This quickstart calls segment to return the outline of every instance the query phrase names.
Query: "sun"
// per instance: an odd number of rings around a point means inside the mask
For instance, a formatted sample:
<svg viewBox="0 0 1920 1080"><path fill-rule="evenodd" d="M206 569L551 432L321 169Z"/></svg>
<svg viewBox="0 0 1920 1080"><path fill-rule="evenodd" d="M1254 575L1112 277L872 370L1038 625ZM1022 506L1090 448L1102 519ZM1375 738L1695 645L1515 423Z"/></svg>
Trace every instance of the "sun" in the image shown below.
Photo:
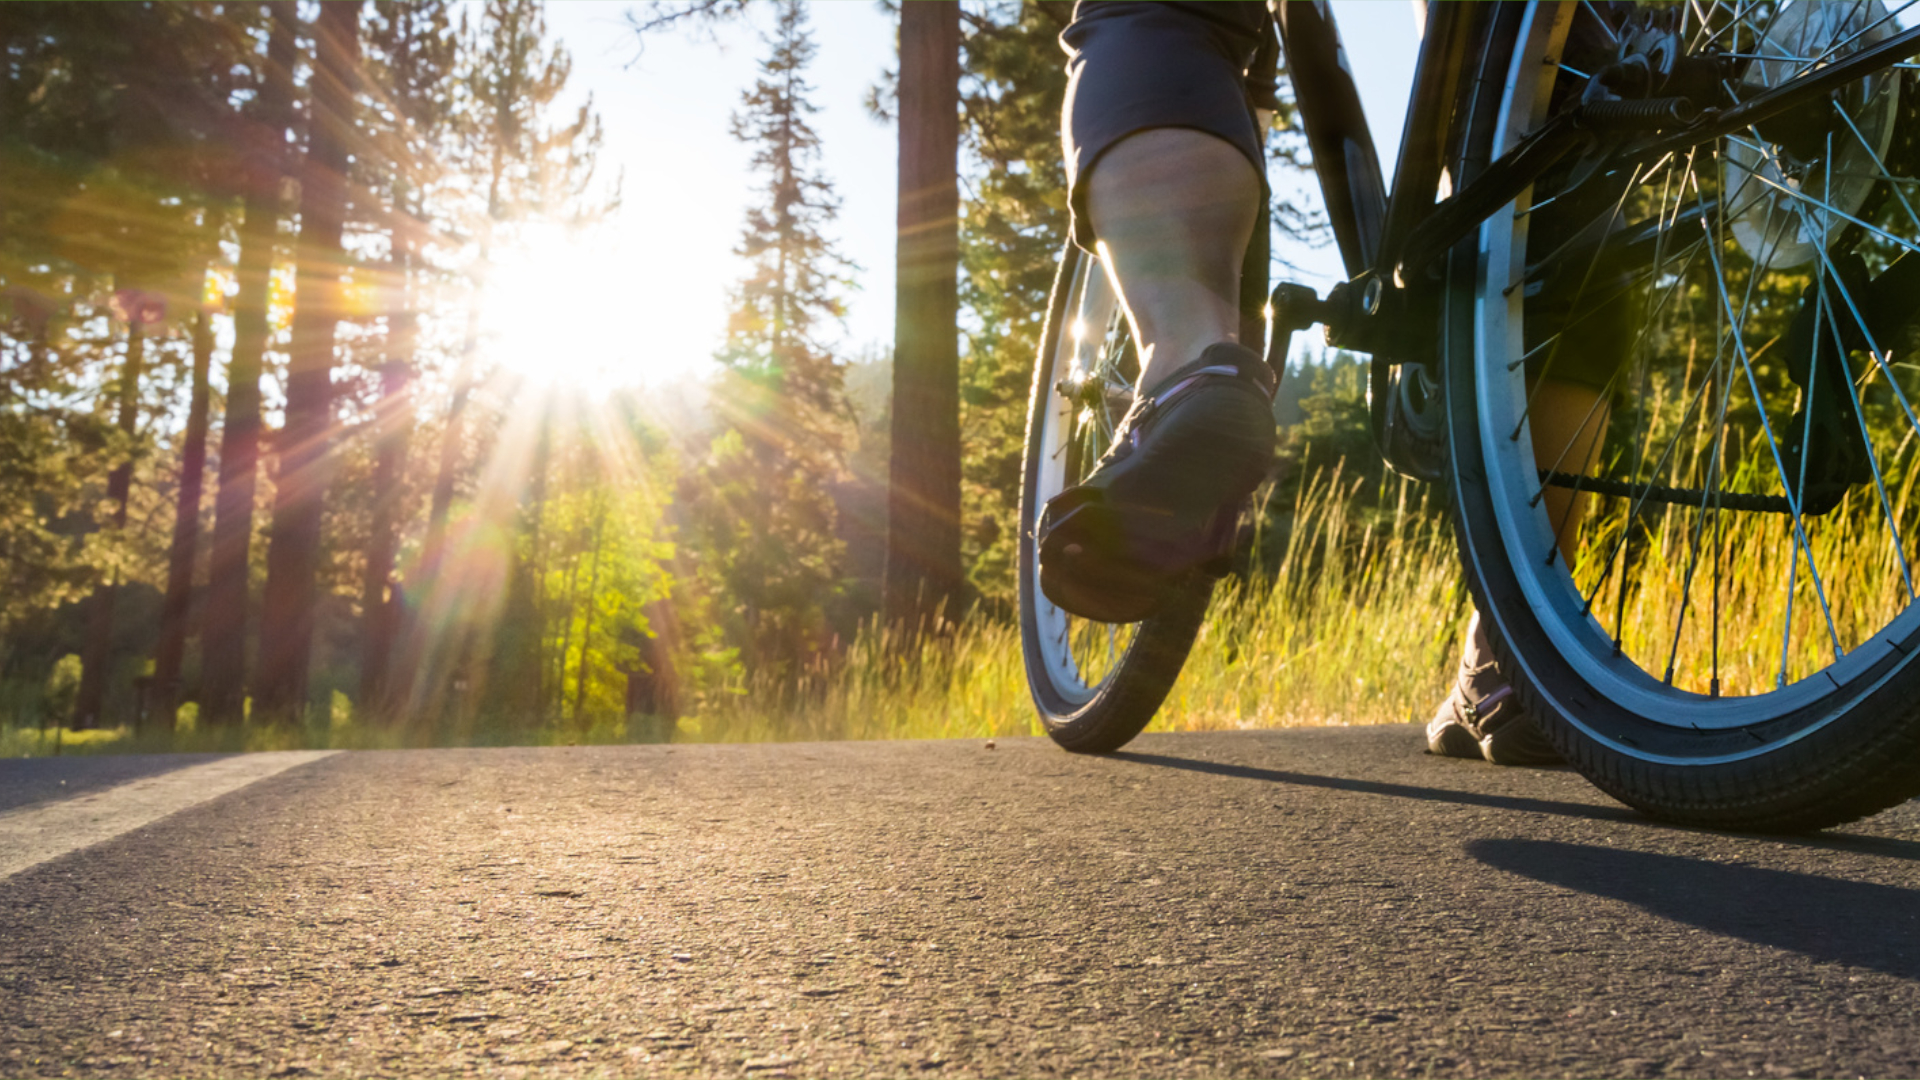
<svg viewBox="0 0 1920 1080"><path fill-rule="evenodd" d="M482 355L504 373L555 390L588 394L644 381L648 375L636 307L618 245L602 231L539 224L520 229L512 244L495 255L484 287L480 321Z"/></svg>

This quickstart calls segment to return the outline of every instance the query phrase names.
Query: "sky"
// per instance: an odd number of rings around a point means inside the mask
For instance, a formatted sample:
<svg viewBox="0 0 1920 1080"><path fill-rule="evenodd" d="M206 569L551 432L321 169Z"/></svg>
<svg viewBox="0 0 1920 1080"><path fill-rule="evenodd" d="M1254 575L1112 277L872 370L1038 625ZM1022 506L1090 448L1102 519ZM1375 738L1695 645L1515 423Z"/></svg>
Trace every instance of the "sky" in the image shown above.
<svg viewBox="0 0 1920 1080"><path fill-rule="evenodd" d="M598 0L550 0L548 28L573 54L572 102L590 95L606 129L598 167L602 183L620 177L622 207L612 218L582 235L535 231L522 251L502 255L494 289L515 301L489 305L491 342L507 362L532 374L592 384L651 382L705 372L724 332L728 289L744 269L734 252L753 193L747 149L728 135L728 120L757 74L767 16L705 34L661 34L641 44L626 24L625 14L648 6ZM843 206L831 235L860 270L844 331L842 355L885 349L892 341L896 144L894 129L869 117L861 100L894 60L894 19L869 0L817 0L810 8L818 54L809 75L823 152L822 170L837 188ZM1385 169L1390 178L1417 47L1412 7L1392 0L1338 0L1333 4ZM1278 252L1308 272L1303 279L1323 290L1338 278L1338 256L1331 247ZM583 312L555 334L550 311Z"/></svg>

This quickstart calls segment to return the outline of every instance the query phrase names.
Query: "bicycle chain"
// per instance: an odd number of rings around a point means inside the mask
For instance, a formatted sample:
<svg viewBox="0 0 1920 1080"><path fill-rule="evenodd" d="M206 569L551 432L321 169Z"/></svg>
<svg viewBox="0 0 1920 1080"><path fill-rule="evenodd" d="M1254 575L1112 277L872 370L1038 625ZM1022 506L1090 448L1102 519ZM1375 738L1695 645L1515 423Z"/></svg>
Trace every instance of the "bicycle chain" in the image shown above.
<svg viewBox="0 0 1920 1080"><path fill-rule="evenodd" d="M1674 487L1657 484L1636 485L1621 481L1540 469L1540 479L1545 486L1570 488L1580 492L1658 503L1699 506L1705 503L1720 509L1759 513L1794 514L1791 502L1785 497Z"/></svg>

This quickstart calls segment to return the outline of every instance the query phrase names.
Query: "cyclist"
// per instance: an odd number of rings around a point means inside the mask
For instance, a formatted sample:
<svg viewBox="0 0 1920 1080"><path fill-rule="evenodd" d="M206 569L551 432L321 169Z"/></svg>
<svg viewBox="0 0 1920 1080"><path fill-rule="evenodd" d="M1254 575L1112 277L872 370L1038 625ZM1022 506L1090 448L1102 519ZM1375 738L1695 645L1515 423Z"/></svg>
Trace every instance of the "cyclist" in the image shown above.
<svg viewBox="0 0 1920 1080"><path fill-rule="evenodd" d="M1040 578L1046 597L1072 614L1103 622L1135 622L1155 612L1170 583L1226 552L1243 505L1268 471L1276 441L1271 406L1279 375L1239 335L1238 279L1265 198L1262 112L1275 109L1277 51L1266 6L1252 3L1080 2L1060 41L1070 57L1063 135L1075 243L1099 252L1125 308L1140 360L1139 393L1109 449L1086 480L1049 501L1039 526ZM1470 624L1454 688L1427 729L1431 752L1511 764L1545 764L1560 758L1523 713L1497 668L1477 615ZM1558 376L1538 380L1532 417L1535 448L1553 447L1567 472L1588 469L1607 415L1599 396L1607 357L1619 354L1602 333L1589 348L1599 362L1562 364ZM1568 491L1553 488L1547 506L1566 550L1583 511ZM1582 366L1603 372L1600 378L1580 378Z"/></svg>

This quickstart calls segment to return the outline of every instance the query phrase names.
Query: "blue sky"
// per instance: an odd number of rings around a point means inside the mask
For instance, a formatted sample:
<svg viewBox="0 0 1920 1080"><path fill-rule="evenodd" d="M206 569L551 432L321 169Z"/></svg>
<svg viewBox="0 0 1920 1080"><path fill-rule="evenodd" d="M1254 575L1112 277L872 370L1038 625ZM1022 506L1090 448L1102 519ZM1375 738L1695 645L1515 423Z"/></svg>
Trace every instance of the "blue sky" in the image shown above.
<svg viewBox="0 0 1920 1080"><path fill-rule="evenodd" d="M574 93L591 94L607 130L599 169L604 180L622 176L623 209L587 237L541 236L517 256L510 275L522 291L545 292L587 316L558 344L513 349L527 365L600 373L620 381L671 378L703 370L724 330L726 290L742 269L733 251L752 192L746 150L727 135L728 117L754 78L762 47L755 24L728 26L706 36L663 35L640 48L623 15L647 6L606 0L553 0L548 7L549 27L574 55ZM863 268L847 322L846 341L850 351L891 343L896 142L893 129L867 116L860 100L893 60L893 19L867 0L815 0L812 17L819 54L811 73L826 171L844 202L836 232L843 253ZM1333 4L1389 176L1417 46L1412 9L1404 0L1347 0ZM1296 263L1318 272L1309 281L1324 289L1338 269L1331 248L1284 253ZM516 328L502 324L496 332L512 342ZM536 311L551 307L532 303L515 308Z"/></svg>

